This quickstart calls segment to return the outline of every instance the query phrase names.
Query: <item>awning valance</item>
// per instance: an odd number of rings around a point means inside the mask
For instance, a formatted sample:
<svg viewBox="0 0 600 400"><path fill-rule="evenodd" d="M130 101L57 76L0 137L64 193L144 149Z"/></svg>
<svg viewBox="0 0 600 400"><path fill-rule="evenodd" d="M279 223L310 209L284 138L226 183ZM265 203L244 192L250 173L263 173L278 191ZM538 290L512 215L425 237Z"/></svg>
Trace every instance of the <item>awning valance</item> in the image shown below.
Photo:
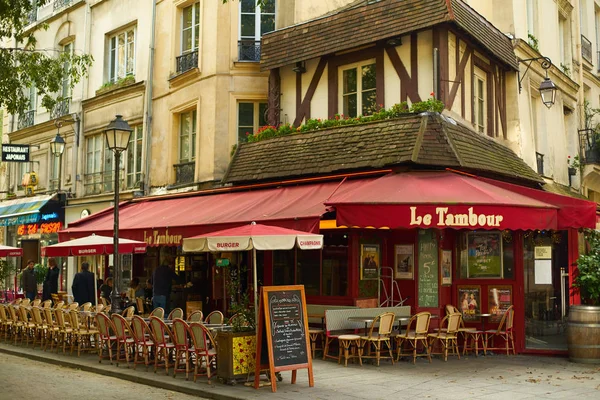
<svg viewBox="0 0 600 400"><path fill-rule="evenodd" d="M344 182L341 186L339 180L334 182L316 183L298 186L282 187L250 191L233 192L166 199L154 199L150 198L121 205L119 216L120 224L119 231L120 237L143 241L152 246L180 246L183 238L248 224L254 221L307 232L318 232L321 216L328 210L324 203L334 192L345 192L369 181ZM59 241L64 241L89 235L94 233L111 237L113 229L113 212L111 208L70 224L68 229L59 232Z"/></svg>
<svg viewBox="0 0 600 400"><path fill-rule="evenodd" d="M0 226L8 226L35 223L39 222L41 219L40 211L46 204L55 198L55 195L39 195L41 196L26 197L12 200L8 200L0 202Z"/></svg>
<svg viewBox="0 0 600 400"><path fill-rule="evenodd" d="M595 203L501 182L445 171L410 172L387 175L344 193L337 193L325 203L336 208L338 225L365 227L412 228L495 229L527 230L532 229L563 229L595 226Z"/></svg>

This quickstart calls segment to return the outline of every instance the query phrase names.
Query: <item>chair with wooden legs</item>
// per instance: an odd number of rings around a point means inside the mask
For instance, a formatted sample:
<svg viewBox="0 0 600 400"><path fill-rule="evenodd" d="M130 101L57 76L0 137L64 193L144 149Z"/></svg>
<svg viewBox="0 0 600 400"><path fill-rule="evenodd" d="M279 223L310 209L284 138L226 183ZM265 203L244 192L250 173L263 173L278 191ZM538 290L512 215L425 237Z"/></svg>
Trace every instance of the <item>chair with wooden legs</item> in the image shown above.
<svg viewBox="0 0 600 400"><path fill-rule="evenodd" d="M172 335L169 329L162 319L155 316L150 316L150 325L156 350L155 353L155 367L154 372L156 373L160 364L162 358L166 371L167 376L171 365L169 362L170 354L175 348L175 344L170 341Z"/></svg>
<svg viewBox="0 0 600 400"><path fill-rule="evenodd" d="M431 357L429 349L428 336L429 326L431 317L431 313L427 312L421 312L411 317L409 321L405 332L396 335L397 353L397 361L403 356L413 356L413 364L416 364L416 358L420 356L427 357L431 364ZM409 344L411 346L410 353L403 353L403 347L405 343ZM418 353L417 350L420 342L424 349L424 353Z"/></svg>
<svg viewBox="0 0 600 400"><path fill-rule="evenodd" d="M66 345L71 343L72 338L71 337L73 330L70 323L70 319L67 312L62 309L54 309L55 319L58 327L57 338L57 353L62 343L63 353L66 353Z"/></svg>
<svg viewBox="0 0 600 400"><path fill-rule="evenodd" d="M505 350L507 355L510 355L510 349L515 355L514 338L513 334L514 326L514 307L512 304L504 313L497 329L495 330L488 330L484 332L484 354L487 354L487 351L494 350L498 351L501 350ZM505 346L503 347L494 347L494 340L497 336L504 340ZM490 347L489 341L490 337L492 342Z"/></svg>
<svg viewBox="0 0 600 400"><path fill-rule="evenodd" d="M25 306L30 306L31 300L27 298L23 298L25 299L22 299L20 304L18 305Z"/></svg>
<svg viewBox="0 0 600 400"><path fill-rule="evenodd" d="M164 309L161 307L157 307L150 313L150 317L154 316L160 318L160 319L164 319Z"/></svg>
<svg viewBox="0 0 600 400"><path fill-rule="evenodd" d="M79 307L79 306L78 302L74 302L67 305L69 306L67 307L69 311L73 310L77 310Z"/></svg>
<svg viewBox="0 0 600 400"><path fill-rule="evenodd" d="M129 306L122 311L121 315L126 318L128 319L132 318L135 314L135 307L133 306Z"/></svg>
<svg viewBox="0 0 600 400"><path fill-rule="evenodd" d="M183 309L179 308L174 308L169 314L167 318L167 320L183 319L184 315Z"/></svg>
<svg viewBox="0 0 600 400"><path fill-rule="evenodd" d="M190 351L189 340L189 327L187 323L180 318L173 319L173 327L172 331L175 348L175 358L174 373L173 377L175 377L178 371L185 372L187 381L189 378ZM181 363L185 363L185 368L180 368Z"/></svg>
<svg viewBox="0 0 600 400"><path fill-rule="evenodd" d="M39 337L40 348L41 350L44 346L48 331L48 326L45 322L42 315L42 308L35 306L32 309L32 319L35 326L34 329L35 333L34 334L33 348L35 348L37 342Z"/></svg>
<svg viewBox="0 0 600 400"><path fill-rule="evenodd" d="M50 349L52 352L55 343L58 339L58 335L59 329L58 324L55 322L52 308L42 308L43 313L45 322L47 326L47 334L46 339L44 345L44 352L47 348L49 342L51 347Z"/></svg>
<svg viewBox="0 0 600 400"><path fill-rule="evenodd" d="M135 343L134 339L130 336L132 332L132 328L123 316L115 313L111 314L111 320L115 329L115 333L117 345L116 354L116 366L119 366L119 362L121 359L121 352L123 352L127 363L127 367L129 367L129 355Z"/></svg>
<svg viewBox="0 0 600 400"><path fill-rule="evenodd" d="M91 326L90 322L87 318L83 321L80 321L79 312L78 310L71 310L70 313L72 333L71 348L71 354L72 354L75 344L77 344L77 355L79 358L82 348L82 347L87 350L93 350L92 343L92 338L94 339L93 343L97 346L99 332L96 328Z"/></svg>
<svg viewBox="0 0 600 400"><path fill-rule="evenodd" d="M132 331L132 336L134 340L134 359L133 361L135 370L137 364L143 363L146 367L148 371L149 363L150 350L154 348L154 343L151 337L151 332L149 327L144 320L144 319L139 316L134 316L131 323ZM139 356L143 358L143 361L138 361Z"/></svg>
<svg viewBox="0 0 600 400"><path fill-rule="evenodd" d="M41 305L42 308L51 308L52 304L52 300L46 300L42 302Z"/></svg>
<svg viewBox="0 0 600 400"><path fill-rule="evenodd" d="M208 314L205 319L205 323L208 324L217 324L222 325L224 322L224 316L222 312L217 310L215 310Z"/></svg>
<svg viewBox="0 0 600 400"><path fill-rule="evenodd" d="M97 313L103 312L104 311L106 307L102 304L98 304L93 308L91 309Z"/></svg>
<svg viewBox="0 0 600 400"><path fill-rule="evenodd" d="M14 345L16 345L18 340L20 336L23 325L23 323L20 318L17 309L14 305L9 305L8 308L9 314L12 321L12 326L11 333L14 341Z"/></svg>
<svg viewBox="0 0 600 400"><path fill-rule="evenodd" d="M430 340L429 344L430 348L429 352L433 355L433 349L438 342L442 347L442 351L444 355L444 361L447 361L448 353L449 348L460 360L460 350L459 350L457 337L458 331L462 317L462 313L453 313L444 317L441 323L441 326L446 326L444 330L441 329L435 333L430 333L428 336Z"/></svg>
<svg viewBox="0 0 600 400"><path fill-rule="evenodd" d="M140 297L138 297L135 299L137 311L138 316L139 315L144 316L146 315L144 305L144 299Z"/></svg>
<svg viewBox="0 0 600 400"><path fill-rule="evenodd" d="M213 341L212 336L207 328L202 323L196 322L189 323L189 335L192 340L193 347L188 350L194 354L194 381L195 383L198 376L207 375L209 385L211 382L211 368L216 364L217 354L217 349ZM204 373L200 372L204 366Z"/></svg>
<svg viewBox="0 0 600 400"><path fill-rule="evenodd" d="M19 317L22 322L21 333L21 345L23 344L23 340L25 340L25 346L29 345L30 338L33 344L34 340L35 332L35 325L32 320L31 312L28 308L24 306L20 306L19 310Z"/></svg>
<svg viewBox="0 0 600 400"><path fill-rule="evenodd" d="M13 321L8 318L8 313L9 315L7 308L4 304L0 304L0 338L4 333L4 338L6 342L8 335L12 326L12 322Z"/></svg>
<svg viewBox="0 0 600 400"><path fill-rule="evenodd" d="M64 301L58 301L53 303L54 304L53 308L56 309L63 309L64 303Z"/></svg>
<svg viewBox="0 0 600 400"><path fill-rule="evenodd" d="M103 351L106 347L108 357L112 365L113 360L112 349L114 343L115 345L117 341L117 337L115 334L116 329L113 324L110 318L106 314L102 313L96 313L96 321L99 333L98 336L98 346L97 344L99 359L99 363L101 363L103 358L107 357L103 355Z"/></svg>
<svg viewBox="0 0 600 400"><path fill-rule="evenodd" d="M390 337L393 327L395 316L393 312L386 312L379 315L372 322L367 335L360 338L359 349L359 353L362 359L367 358L375 358L377 361L377 366L379 366L381 358L389 358L394 365L394 360ZM381 347L386 346L388 355L382 357L381 352L386 350ZM367 348L367 356L362 353L366 344ZM369 354L373 348L376 352L374 357Z"/></svg>
<svg viewBox="0 0 600 400"><path fill-rule="evenodd" d="M202 322L203 320L203 315L202 311L198 310L192 312L188 319L188 323L193 322Z"/></svg>
<svg viewBox="0 0 600 400"><path fill-rule="evenodd" d="M90 311L92 307L92 303L91 302L88 302L84 303L79 307L81 311Z"/></svg>

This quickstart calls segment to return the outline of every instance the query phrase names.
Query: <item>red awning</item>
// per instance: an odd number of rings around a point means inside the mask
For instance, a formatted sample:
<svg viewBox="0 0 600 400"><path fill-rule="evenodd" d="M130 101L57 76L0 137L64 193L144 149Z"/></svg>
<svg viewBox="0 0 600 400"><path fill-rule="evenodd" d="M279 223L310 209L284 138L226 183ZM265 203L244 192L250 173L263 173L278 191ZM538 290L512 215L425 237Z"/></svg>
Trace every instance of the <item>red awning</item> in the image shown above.
<svg viewBox="0 0 600 400"><path fill-rule="evenodd" d="M492 183L481 179L447 171L413 172L390 174L363 184L354 190L336 194L325 203L336 208L338 225L366 227L411 228L498 229L558 229L559 204L550 203Z"/></svg>
<svg viewBox="0 0 600 400"><path fill-rule="evenodd" d="M318 232L320 218L328 210L324 203L334 192L343 193L370 181L366 180L344 182L341 186L339 181L251 191L204 195L167 199L157 199L147 198L123 204L119 211L119 237L143 241L152 246L165 245L180 246L183 238L250 223L254 221L307 232ZM113 209L109 208L97 214L69 224L68 228L58 233L60 242L93 234L112 236L113 227Z"/></svg>

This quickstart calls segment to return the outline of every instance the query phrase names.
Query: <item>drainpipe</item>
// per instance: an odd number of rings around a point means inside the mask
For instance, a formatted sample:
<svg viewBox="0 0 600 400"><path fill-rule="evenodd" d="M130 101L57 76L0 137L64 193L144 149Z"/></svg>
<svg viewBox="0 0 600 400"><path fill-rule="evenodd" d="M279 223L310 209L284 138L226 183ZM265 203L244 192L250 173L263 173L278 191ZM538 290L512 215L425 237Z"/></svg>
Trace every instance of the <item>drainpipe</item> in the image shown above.
<svg viewBox="0 0 600 400"><path fill-rule="evenodd" d="M154 62L155 40L156 8L157 0L153 0L152 11L151 36L149 51L148 75L146 83L146 136L145 140L146 148L145 160L144 187L144 195L150 194L149 193L151 181L150 180L150 168L151 150L153 118L153 74Z"/></svg>

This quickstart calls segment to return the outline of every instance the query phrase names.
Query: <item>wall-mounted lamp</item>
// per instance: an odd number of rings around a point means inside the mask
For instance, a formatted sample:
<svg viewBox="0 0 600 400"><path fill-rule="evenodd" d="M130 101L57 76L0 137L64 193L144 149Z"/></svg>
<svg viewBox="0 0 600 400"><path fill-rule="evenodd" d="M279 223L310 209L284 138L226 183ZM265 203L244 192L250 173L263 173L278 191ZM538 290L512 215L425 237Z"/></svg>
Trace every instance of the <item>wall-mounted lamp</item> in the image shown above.
<svg viewBox="0 0 600 400"><path fill-rule="evenodd" d="M526 63L528 62L526 70L522 77L519 78L519 93L521 93L522 87L522 81L526 75L530 68L531 64L535 61L539 61L541 67L546 71L546 76L544 80L540 85L539 90L541 98L543 103L547 108L551 108L554 104L556 95L557 87L550 79L548 75L548 70L552 64L551 60L547 57L538 57L534 58L522 60L518 60L519 63ZM519 73L520 76L520 70Z"/></svg>
<svg viewBox="0 0 600 400"><path fill-rule="evenodd" d="M299 61L295 63L295 67L291 70L297 73L305 73L306 71L305 62L303 61Z"/></svg>
<svg viewBox="0 0 600 400"><path fill-rule="evenodd" d="M65 141L60 135L60 129L62 126L62 122L59 118L55 121L55 125L57 128L57 133L55 137L51 140L50 145L51 153L59 160L57 181L58 179L57 186L57 192L60 192L61 179L62 159L62 155L64 151L65 147Z"/></svg>
<svg viewBox="0 0 600 400"><path fill-rule="evenodd" d="M396 37L390 38L385 41L385 45L390 47L394 47L402 45L402 41L400 36Z"/></svg>

